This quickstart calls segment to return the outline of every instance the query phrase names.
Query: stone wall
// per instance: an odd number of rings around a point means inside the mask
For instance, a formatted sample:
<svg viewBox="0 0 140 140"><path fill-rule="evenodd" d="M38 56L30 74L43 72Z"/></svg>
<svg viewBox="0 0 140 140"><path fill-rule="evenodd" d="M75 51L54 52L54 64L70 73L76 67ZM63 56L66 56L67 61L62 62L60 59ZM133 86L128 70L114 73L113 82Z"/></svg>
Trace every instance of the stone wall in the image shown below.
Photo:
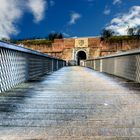
<svg viewBox="0 0 140 140"><path fill-rule="evenodd" d="M101 50L101 56L105 56L110 54L114 54L115 52L126 51L134 49L140 48L140 39L134 39L132 40L127 40L112 42L113 43L109 42L102 41L100 42Z"/></svg>
<svg viewBox="0 0 140 140"><path fill-rule="evenodd" d="M100 38L88 38L88 47L96 48L100 47L100 41L101 43Z"/></svg>
<svg viewBox="0 0 140 140"><path fill-rule="evenodd" d="M66 50L67 48L70 49L71 47L71 49L75 47L75 40L73 39L64 39L64 46Z"/></svg>
<svg viewBox="0 0 140 140"><path fill-rule="evenodd" d="M75 59L75 55L78 50L84 50L87 54L89 59L95 58L97 57L104 56L108 55L113 54L120 51L125 51L138 48L140 47L140 39L138 40L127 40L112 42L101 41L99 37L91 37L89 38L81 38L73 39L75 38L62 39L58 39L54 40L54 41L51 46L46 44L47 45L42 44L38 45L33 45L29 44L25 46L27 47L36 50L40 51L41 52L46 53L52 56L58 57L59 58L64 59L68 61L70 60L74 60ZM88 47L82 46L83 47L77 46L75 45L75 41L78 40L85 40L88 39Z"/></svg>

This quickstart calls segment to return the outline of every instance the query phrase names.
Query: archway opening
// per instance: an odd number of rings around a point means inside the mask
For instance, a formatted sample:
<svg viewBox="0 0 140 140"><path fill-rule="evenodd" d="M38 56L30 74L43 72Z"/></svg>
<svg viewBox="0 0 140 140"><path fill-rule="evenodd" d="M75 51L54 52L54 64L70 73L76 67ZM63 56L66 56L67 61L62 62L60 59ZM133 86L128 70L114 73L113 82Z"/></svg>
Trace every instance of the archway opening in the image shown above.
<svg viewBox="0 0 140 140"><path fill-rule="evenodd" d="M79 51L77 54L77 64L80 65L80 63L83 61L81 60L86 60L87 58L87 56L85 52L83 51Z"/></svg>

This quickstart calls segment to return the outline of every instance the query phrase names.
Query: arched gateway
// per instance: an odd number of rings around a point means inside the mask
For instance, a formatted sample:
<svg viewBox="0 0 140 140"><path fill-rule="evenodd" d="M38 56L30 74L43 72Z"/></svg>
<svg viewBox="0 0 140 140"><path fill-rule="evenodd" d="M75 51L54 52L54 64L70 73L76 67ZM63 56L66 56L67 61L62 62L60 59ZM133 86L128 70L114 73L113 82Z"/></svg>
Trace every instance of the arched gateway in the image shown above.
<svg viewBox="0 0 140 140"><path fill-rule="evenodd" d="M83 65L83 61L87 59L88 57L89 52L88 54L89 50L88 45L88 38L78 38L76 39L75 40L75 46L74 50L75 54L75 58L74 58L76 62L76 65Z"/></svg>
<svg viewBox="0 0 140 140"><path fill-rule="evenodd" d="M82 62L87 59L87 55L86 52L81 50L82 51L78 51L77 54L77 65L82 65Z"/></svg>
<svg viewBox="0 0 140 140"><path fill-rule="evenodd" d="M68 65L73 66L82 64L82 60L96 58L94 57L98 57L102 54L100 53L104 54L104 50L102 48L100 38L96 37L83 37L79 38L72 38L56 39L50 44L42 43L45 41L43 39L42 42L41 40L42 44L33 45L35 44L33 43L26 44L26 41L24 41L26 47L27 44L27 47L33 49L38 50L42 52L60 59L66 60ZM106 50L105 51L106 53Z"/></svg>

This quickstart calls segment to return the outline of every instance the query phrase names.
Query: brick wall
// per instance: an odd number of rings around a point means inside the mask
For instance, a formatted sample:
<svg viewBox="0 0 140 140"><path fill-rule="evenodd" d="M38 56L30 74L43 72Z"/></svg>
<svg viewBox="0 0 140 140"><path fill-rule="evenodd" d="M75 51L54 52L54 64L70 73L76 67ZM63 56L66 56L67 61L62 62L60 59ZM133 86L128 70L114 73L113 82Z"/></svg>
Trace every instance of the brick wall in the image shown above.
<svg viewBox="0 0 140 140"><path fill-rule="evenodd" d="M101 56L104 56L108 55L113 54L118 51L124 51L132 49L139 48L140 46L140 40L133 40L118 42L108 43L110 42L101 41L99 37L95 37L91 38L88 38L88 44L89 54L88 58L93 58ZM72 60L73 53L73 49L75 49L75 39L71 38L67 38L69 39L58 39L54 40L54 42L51 46L46 44L47 45L41 45L43 44L37 45L29 45L31 44L26 45L26 47L46 53L53 56L67 60Z"/></svg>

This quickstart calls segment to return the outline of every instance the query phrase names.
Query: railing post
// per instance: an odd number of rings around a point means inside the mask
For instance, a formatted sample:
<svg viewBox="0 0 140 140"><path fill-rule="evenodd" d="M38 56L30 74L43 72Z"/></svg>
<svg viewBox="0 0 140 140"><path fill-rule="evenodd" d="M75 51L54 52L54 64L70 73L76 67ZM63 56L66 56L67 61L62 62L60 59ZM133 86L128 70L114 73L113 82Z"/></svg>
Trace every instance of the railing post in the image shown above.
<svg viewBox="0 0 140 140"><path fill-rule="evenodd" d="M102 61L104 60L100 59L100 72L102 72L103 61L102 63Z"/></svg>
<svg viewBox="0 0 140 140"><path fill-rule="evenodd" d="M56 63L57 67L57 71L59 68L59 60L55 60L57 61L57 65Z"/></svg>
<svg viewBox="0 0 140 140"><path fill-rule="evenodd" d="M94 71L96 68L96 61L94 59Z"/></svg>
<svg viewBox="0 0 140 140"><path fill-rule="evenodd" d="M52 57L51 61L52 69L52 73L54 70L54 59Z"/></svg>
<svg viewBox="0 0 140 140"><path fill-rule="evenodd" d="M22 47L21 47L3 42L0 41L0 93L10 89L19 84L29 80L35 80L39 78L39 77L59 69L59 68L63 66L62 64L63 60L58 59L36 51Z"/></svg>

